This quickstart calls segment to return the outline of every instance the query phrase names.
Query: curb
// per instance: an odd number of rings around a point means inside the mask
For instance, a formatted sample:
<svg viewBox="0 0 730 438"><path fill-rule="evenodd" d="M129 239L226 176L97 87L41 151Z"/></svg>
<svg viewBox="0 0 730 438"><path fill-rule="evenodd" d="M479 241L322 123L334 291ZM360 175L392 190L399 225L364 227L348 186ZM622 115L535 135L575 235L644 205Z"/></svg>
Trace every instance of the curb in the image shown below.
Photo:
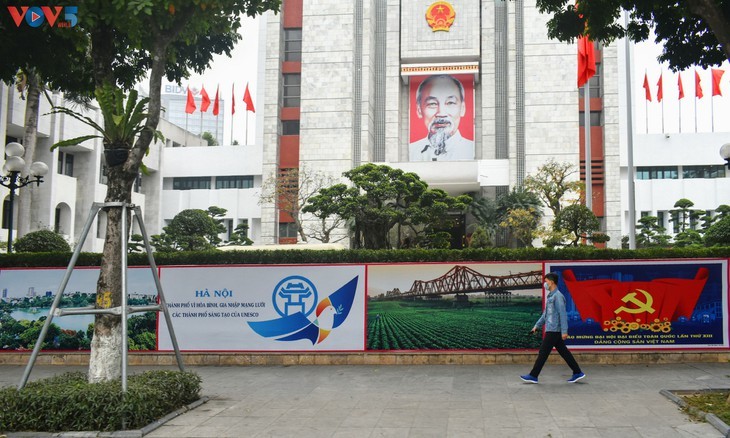
<svg viewBox="0 0 730 438"><path fill-rule="evenodd" d="M708 413L688 405L682 398L676 395L697 393L700 392L727 391L727 388L723 388L719 389L682 390L668 390L664 389L660 390L660 393L682 408L704 419L714 427L726 438L730 438L730 427L721 419L712 413Z"/></svg>
<svg viewBox="0 0 730 438"><path fill-rule="evenodd" d="M167 422L209 401L210 397L204 396L199 399L168 414L161 418L139 429L107 432L97 431L80 431L58 432L51 433L47 432L11 432L6 435L0 435L0 437L15 438L35 437L42 438L120 438L140 438L150 433Z"/></svg>

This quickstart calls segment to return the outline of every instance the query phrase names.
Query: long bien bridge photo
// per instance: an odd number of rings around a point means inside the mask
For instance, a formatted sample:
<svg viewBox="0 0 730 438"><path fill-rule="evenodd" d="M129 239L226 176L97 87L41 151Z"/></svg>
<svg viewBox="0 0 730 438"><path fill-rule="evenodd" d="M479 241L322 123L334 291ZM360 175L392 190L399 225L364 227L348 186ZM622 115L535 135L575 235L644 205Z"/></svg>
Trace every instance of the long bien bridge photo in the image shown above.
<svg viewBox="0 0 730 438"><path fill-rule="evenodd" d="M538 348L539 338L528 334L542 309L541 293L543 273L539 265L526 265L524 272L497 274L483 274L470 266L456 265L444 274L432 279L415 279L407 291L394 287L368 300L368 318L367 345L370 350L469 350ZM523 291L532 293L514 293Z"/></svg>

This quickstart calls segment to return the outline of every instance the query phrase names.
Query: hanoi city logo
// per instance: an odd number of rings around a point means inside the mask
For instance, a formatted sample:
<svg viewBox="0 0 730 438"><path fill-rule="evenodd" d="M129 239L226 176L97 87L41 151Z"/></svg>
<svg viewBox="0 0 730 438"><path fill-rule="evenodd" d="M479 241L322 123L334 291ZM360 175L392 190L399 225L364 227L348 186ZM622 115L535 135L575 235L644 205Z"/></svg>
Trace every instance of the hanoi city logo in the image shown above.
<svg viewBox="0 0 730 438"><path fill-rule="evenodd" d="M24 20L29 27L37 28L47 22L50 27L74 27L78 22L78 6L8 6L7 8L16 26L19 28ZM63 12L63 21L59 19Z"/></svg>
<svg viewBox="0 0 730 438"><path fill-rule="evenodd" d="M289 276L280 281L274 289L272 296L273 307L281 317L265 321L248 322L249 326L260 336L274 339L278 341L295 341L305 339L309 340L313 345L323 342L333 331L344 323L348 316L354 301L358 280L358 275L332 293L320 300L318 291L313 282L304 276Z"/></svg>

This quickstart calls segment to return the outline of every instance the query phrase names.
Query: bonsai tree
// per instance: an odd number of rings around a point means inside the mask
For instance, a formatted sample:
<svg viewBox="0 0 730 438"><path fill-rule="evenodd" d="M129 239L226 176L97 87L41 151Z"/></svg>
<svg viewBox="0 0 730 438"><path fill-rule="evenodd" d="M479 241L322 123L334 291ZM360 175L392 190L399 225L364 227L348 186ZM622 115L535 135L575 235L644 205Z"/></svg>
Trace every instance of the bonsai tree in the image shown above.
<svg viewBox="0 0 730 438"><path fill-rule="evenodd" d="M50 230L45 229L31 232L16 240L14 246L15 252L70 252L71 248L67 241L59 234Z"/></svg>

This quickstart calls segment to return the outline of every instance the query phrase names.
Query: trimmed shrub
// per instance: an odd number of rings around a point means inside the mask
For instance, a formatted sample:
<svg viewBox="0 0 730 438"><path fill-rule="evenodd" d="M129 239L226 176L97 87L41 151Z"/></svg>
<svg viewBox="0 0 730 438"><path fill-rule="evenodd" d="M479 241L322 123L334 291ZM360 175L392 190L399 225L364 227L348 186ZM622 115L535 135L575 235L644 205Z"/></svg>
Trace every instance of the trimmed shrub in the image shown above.
<svg viewBox="0 0 730 438"><path fill-rule="evenodd" d="M71 248L67 241L61 235L50 230L39 230L26 234L15 241L13 248L16 252L70 252Z"/></svg>
<svg viewBox="0 0 730 438"><path fill-rule="evenodd" d="M13 387L0 389L0 432L21 431L46 432L73 431L104 431L121 430L124 421L126 429L138 429L200 398L201 380L197 374L177 371L157 370L129 376L126 395L121 392L121 380L92 384L88 383L86 374L79 372L67 373L29 383L20 391Z"/></svg>

